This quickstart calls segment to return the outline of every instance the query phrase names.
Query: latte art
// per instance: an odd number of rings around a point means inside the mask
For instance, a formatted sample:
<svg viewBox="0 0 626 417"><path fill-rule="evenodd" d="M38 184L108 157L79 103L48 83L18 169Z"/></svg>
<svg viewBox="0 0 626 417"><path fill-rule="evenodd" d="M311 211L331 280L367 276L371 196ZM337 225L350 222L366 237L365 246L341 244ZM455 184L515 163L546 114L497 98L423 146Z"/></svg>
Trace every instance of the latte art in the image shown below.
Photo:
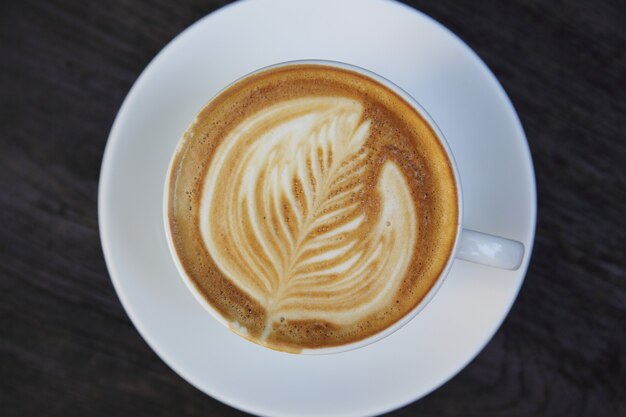
<svg viewBox="0 0 626 417"><path fill-rule="evenodd" d="M227 136L213 158L205 180L199 214L203 240L212 258L223 273L259 303L266 306L266 324L262 336L267 337L275 323L286 320L321 319L336 323L352 323L391 302L410 263L417 235L417 220L411 193L400 169L393 161L384 162L375 182L376 187L368 190L362 178L373 174L368 149L363 146L370 133L371 120L363 120L363 106L354 100L338 97L321 97L289 100L264 109L245 120Z"/></svg>
<svg viewBox="0 0 626 417"><path fill-rule="evenodd" d="M201 111L185 133L170 168L167 202L168 231L177 261L184 274L211 307L237 333L260 345L290 352L341 345L357 341L384 330L407 315L426 296L439 277L451 253L458 225L458 203L451 163L431 127L414 108L388 88L361 74L330 66L300 64L271 69L247 77L224 90Z"/></svg>

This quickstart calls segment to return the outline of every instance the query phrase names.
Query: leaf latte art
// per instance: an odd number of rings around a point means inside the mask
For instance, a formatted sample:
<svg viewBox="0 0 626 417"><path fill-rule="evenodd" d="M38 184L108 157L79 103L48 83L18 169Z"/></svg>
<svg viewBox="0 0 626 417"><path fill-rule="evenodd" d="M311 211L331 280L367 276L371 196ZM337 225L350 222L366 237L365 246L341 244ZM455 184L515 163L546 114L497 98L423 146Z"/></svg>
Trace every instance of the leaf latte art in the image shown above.
<svg viewBox="0 0 626 417"><path fill-rule="evenodd" d="M408 187L398 167L391 160L385 163L379 176L376 189L368 195L362 180L370 168L367 163L368 152L363 146L369 134L371 121L362 121L362 105L348 99L329 97L291 100L265 109L244 122L228 136L214 157L207 175L200 210L202 236L209 252L222 271L248 294L267 307L266 336L275 322L287 319L323 319L335 323L354 321L369 314L381 303L386 304L392 298L410 263L417 232L416 214ZM368 213L362 206L365 199L376 200L377 211Z"/></svg>
<svg viewBox="0 0 626 417"><path fill-rule="evenodd" d="M451 253L458 224L458 205L456 187L449 160L431 127L409 104L382 84L355 72L322 65L290 65L253 74L225 89L206 106L187 129L172 162L168 183L167 205L168 231L177 261L187 279L211 308L232 330L254 342L275 349L291 352L349 344L380 332L406 316L422 301L437 281Z"/></svg>

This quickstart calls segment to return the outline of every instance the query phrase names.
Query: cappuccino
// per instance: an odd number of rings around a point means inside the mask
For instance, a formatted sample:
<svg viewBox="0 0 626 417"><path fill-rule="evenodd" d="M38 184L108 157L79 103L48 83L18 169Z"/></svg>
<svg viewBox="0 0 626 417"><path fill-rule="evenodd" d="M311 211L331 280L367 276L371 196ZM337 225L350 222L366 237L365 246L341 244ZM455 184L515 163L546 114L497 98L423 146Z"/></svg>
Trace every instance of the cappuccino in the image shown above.
<svg viewBox="0 0 626 417"><path fill-rule="evenodd" d="M364 75L339 67L311 64L296 64L266 70L247 77L218 94L197 116L184 135L171 166L168 190L168 225L176 257L188 278L208 303L240 335L267 347L290 352L342 345L364 339L391 326L419 304L439 278L451 254L457 232L459 209L454 174L446 153L433 129L410 104L384 85Z"/></svg>

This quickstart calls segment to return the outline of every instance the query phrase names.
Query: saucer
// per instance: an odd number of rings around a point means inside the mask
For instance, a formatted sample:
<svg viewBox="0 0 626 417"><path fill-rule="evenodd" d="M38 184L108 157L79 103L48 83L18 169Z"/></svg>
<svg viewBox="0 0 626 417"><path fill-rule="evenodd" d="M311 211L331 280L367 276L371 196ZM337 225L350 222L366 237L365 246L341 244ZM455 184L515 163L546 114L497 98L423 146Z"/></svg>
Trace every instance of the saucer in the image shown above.
<svg viewBox="0 0 626 417"><path fill-rule="evenodd" d="M104 155L99 188L99 222L104 254L113 284L128 315L148 344L172 369L197 388L220 401L250 413L272 416L359 416L385 413L423 397L459 372L480 352L504 320L523 282L532 249L536 215L536 194L532 162L523 129L512 105L497 80L475 53L455 35L427 16L401 4L382 0L317 1L259 0L232 4L206 16L179 35L154 58L132 87L115 120ZM234 334L209 315L186 288L168 252L162 221L163 186L169 160L181 135L199 109L224 86L253 70L275 63L301 59L325 59L350 63L376 72L406 90L426 108L445 135L456 159L464 191L464 227L521 241L527 250L521 268L515 271L500 270L457 260L437 295L418 316L389 337L361 349L333 355L294 355L265 349Z"/></svg>

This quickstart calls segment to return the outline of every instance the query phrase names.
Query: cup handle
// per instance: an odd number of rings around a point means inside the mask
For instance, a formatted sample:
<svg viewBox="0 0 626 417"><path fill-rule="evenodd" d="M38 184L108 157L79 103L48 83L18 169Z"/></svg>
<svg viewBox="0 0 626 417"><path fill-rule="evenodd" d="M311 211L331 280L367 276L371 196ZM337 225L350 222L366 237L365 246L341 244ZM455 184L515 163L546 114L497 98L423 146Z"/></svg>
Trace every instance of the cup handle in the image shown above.
<svg viewBox="0 0 626 417"><path fill-rule="evenodd" d="M488 234L463 228L456 257L460 259L488 266L504 269L515 270L520 267L524 253L524 245L520 242L501 237Z"/></svg>

